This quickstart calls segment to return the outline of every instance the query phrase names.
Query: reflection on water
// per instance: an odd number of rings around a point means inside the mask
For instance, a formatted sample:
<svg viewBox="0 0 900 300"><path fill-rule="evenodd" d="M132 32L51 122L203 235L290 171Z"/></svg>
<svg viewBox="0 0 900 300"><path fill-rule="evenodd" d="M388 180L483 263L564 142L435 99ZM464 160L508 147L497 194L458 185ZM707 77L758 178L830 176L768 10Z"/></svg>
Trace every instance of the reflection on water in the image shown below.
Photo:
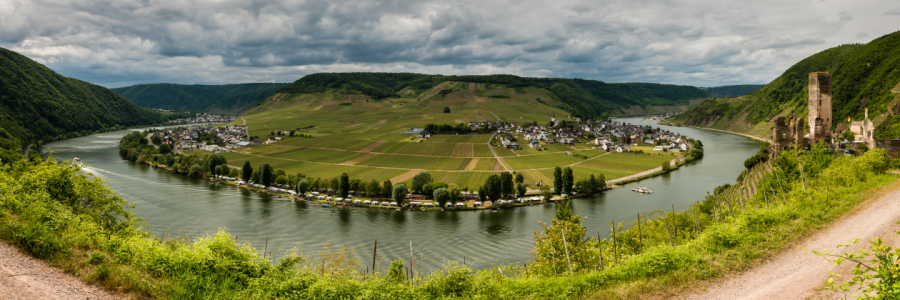
<svg viewBox="0 0 900 300"><path fill-rule="evenodd" d="M427 268L439 267L448 260L461 260L466 257L468 265L480 268L501 264L528 261L532 247L532 231L540 229L538 222L550 223L555 213L556 204L531 206L497 211L439 212L401 212L390 210L338 207L326 208L314 203L293 203L287 199L192 179L142 165L135 165L119 158L116 147L120 138L132 130L124 130L50 143L44 147L44 151L53 151L56 159L69 160L77 156L91 166L85 170L104 180L110 188L137 204L135 211L137 216L149 222L150 229L160 235L167 230L177 233L180 229L192 236L211 234L222 228L260 248L269 235L269 250L301 246L310 253L316 253L319 247L329 242L355 249L358 258L370 261L372 243L376 237L379 241L378 254L386 260L408 257L410 240ZM586 218L584 225L592 232L599 229L604 236L608 233L607 219L630 224L638 211L644 213L658 209L684 210L716 185L732 182L743 168L742 161L759 150L760 142L724 133L677 127L671 127L641 122L699 139L705 144L705 158L674 172L612 190L595 197L573 201L572 209ZM646 186L655 192L650 195L640 195L629 190L636 186ZM625 119L635 124L640 119Z"/></svg>

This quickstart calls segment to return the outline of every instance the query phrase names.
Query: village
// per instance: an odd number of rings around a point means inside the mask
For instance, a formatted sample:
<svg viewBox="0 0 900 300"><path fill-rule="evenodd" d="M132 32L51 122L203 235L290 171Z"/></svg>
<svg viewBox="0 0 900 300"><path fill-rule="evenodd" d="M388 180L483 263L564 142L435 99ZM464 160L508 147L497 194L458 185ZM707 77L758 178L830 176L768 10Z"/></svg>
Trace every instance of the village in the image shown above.
<svg viewBox="0 0 900 300"><path fill-rule="evenodd" d="M186 118L176 119L169 122L177 124L194 123L210 123L229 122L233 121L238 117L234 116L229 116L217 115L205 114L197 113L195 117L191 118Z"/></svg>

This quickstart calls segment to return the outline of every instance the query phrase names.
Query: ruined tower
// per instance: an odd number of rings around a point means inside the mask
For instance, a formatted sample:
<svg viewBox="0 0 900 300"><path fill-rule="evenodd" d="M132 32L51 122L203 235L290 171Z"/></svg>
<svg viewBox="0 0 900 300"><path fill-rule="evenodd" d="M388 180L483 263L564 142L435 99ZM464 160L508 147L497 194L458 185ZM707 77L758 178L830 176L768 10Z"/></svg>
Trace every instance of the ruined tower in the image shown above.
<svg viewBox="0 0 900 300"><path fill-rule="evenodd" d="M808 116L808 120L810 128L809 133L809 143L814 144L823 141L827 143L831 143L832 109L832 93L831 74L827 72L814 72L809 74L809 90L808 107L809 111Z"/></svg>

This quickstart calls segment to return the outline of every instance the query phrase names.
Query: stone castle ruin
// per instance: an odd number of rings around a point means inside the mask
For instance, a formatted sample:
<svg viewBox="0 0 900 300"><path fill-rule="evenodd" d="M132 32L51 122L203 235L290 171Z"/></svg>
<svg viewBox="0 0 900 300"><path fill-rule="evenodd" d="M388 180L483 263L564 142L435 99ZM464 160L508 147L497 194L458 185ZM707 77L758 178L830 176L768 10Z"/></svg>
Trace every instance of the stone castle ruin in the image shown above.
<svg viewBox="0 0 900 300"><path fill-rule="evenodd" d="M827 144L831 144L832 108L832 75L827 72L815 72L809 74L809 86L808 90L809 96L808 101L809 135L809 143L815 144L822 140Z"/></svg>
<svg viewBox="0 0 900 300"><path fill-rule="evenodd" d="M769 151L773 158L778 156L782 152L796 145L804 149L809 145L823 142L828 145L845 147L845 144L864 144L869 148L885 148L893 158L900 156L900 140L894 140L876 141L874 135L875 127L874 122L868 117L868 108L865 109L865 119L858 121L852 121L848 115L848 124L842 124L837 127L848 130L854 134L854 143L843 142L839 145L834 143L835 132L830 131L833 123L832 106L832 75L828 72L814 72L809 74L808 103L808 119L809 129L808 134L804 135L804 126L803 119L796 117L790 117L790 121L786 123L786 117L780 116L775 118L773 131L772 144Z"/></svg>
<svg viewBox="0 0 900 300"><path fill-rule="evenodd" d="M773 130L772 144L769 151L772 155L772 157L776 157L783 151L787 150L792 147L794 143L797 143L802 149L807 147L808 142L808 138L804 136L804 128L803 119L799 118L791 118L788 124L787 124L784 116L775 117L775 126Z"/></svg>

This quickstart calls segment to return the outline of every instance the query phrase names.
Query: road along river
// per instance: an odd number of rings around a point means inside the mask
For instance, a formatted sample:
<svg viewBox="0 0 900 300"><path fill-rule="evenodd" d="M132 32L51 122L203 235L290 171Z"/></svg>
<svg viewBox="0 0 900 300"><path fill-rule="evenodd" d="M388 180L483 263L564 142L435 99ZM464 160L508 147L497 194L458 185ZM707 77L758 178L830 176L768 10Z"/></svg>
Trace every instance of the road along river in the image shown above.
<svg viewBox="0 0 900 300"><path fill-rule="evenodd" d="M117 146L120 138L133 130L122 130L50 143L43 148L45 152L54 152L54 159L68 160L78 156L89 166L88 170L105 181L111 189L137 204L134 210L136 215L148 222L155 235L183 233L191 237L215 232L221 227L262 251L268 234L268 250L274 253L298 246L309 255L316 255L320 247L328 243L354 248L363 265L371 260L373 240L378 239L378 256L386 261L378 269L385 270L390 260L409 257L409 244L411 240L417 257L422 254L423 269L439 267L450 260L466 261L470 267L481 268L517 262L527 262L532 256L528 253L533 247L532 231L540 228L538 222L548 223L553 218L556 204L530 206L497 211L439 212L416 212L342 207L324 208L315 203L295 203L285 198L280 198L223 185L217 185L126 161L118 157ZM590 233L599 229L604 236L610 232L606 220L630 223L638 211L645 213L657 209L683 210L700 199L715 186L734 181L743 168L743 161L757 152L762 142L730 134L707 130L659 125L636 117L616 120L659 127L703 141L705 151L704 158L684 166L676 171L611 190L595 197L575 199L572 203L575 212L587 218L585 225ZM649 195L636 194L630 190L637 186L647 187L655 192Z"/></svg>

